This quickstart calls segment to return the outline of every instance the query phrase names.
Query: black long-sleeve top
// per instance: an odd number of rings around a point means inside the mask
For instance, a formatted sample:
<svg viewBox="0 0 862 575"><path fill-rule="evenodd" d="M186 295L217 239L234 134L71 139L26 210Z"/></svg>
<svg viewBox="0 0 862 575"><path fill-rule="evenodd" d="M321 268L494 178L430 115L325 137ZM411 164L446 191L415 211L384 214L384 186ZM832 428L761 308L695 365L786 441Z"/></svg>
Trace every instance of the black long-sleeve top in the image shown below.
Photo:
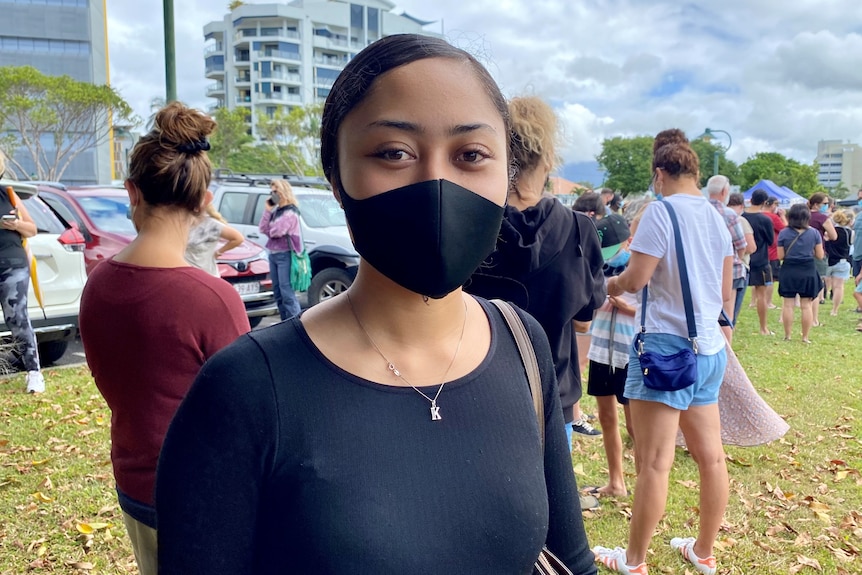
<svg viewBox="0 0 862 575"><path fill-rule="evenodd" d="M471 374L446 384L438 400L442 421L431 421L428 401L411 389L378 384L353 376L328 361L311 342L298 318L246 335L208 361L180 408L167 435L159 463L156 492L160 574L404 574L528 574L544 543L580 575L597 573L585 535L550 352L545 334L534 319L523 317L535 345L542 377L546 422L543 454L529 387L516 345L497 310L481 301L492 325L492 342L486 358ZM422 390L433 397L437 387Z"/></svg>

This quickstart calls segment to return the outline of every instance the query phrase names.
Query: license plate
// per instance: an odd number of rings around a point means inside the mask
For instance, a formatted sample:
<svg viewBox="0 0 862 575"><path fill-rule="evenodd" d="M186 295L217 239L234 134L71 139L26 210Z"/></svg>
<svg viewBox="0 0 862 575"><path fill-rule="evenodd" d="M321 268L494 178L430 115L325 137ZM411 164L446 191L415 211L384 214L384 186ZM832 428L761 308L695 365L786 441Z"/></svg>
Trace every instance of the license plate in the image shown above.
<svg viewBox="0 0 862 575"><path fill-rule="evenodd" d="M235 288L240 295L247 295L256 294L260 292L260 282L246 282L244 283L239 283L233 284Z"/></svg>

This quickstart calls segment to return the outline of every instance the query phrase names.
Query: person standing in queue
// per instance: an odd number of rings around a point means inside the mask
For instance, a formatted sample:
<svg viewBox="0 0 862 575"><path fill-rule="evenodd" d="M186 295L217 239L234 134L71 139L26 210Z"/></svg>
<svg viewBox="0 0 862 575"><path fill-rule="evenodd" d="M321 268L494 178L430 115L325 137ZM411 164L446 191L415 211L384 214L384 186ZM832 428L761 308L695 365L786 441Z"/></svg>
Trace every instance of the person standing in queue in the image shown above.
<svg viewBox="0 0 862 575"><path fill-rule="evenodd" d="M12 188L0 190L0 211L3 215L0 221L0 307L2 307L3 318L13 337L24 368L27 372L25 377L27 393L36 394L45 392L45 381L41 370L36 337L28 313L28 292L31 280L31 270L30 256L23 243L23 239L35 236L38 230L36 224ZM5 155L0 151L0 177L5 173Z"/></svg>
<svg viewBox="0 0 862 575"><path fill-rule="evenodd" d="M647 575L647 550L666 508L669 476L674 460L677 429L681 428L689 450L698 467L700 482L698 537L673 537L669 542L696 571L705 575L714 575L717 569L713 549L729 496L728 476L721 438L718 398L726 364L725 339L717 321L724 306L733 296L732 284L733 246L725 221L700 193L698 157L681 131L674 129L659 133L654 144L654 187L663 200L648 204L630 245L631 255L628 267L621 274L608 280L608 296L640 292L649 284L646 306L638 302L638 319L643 322L652 352L668 355L693 345L688 339L686 312L680 295L681 287L679 259L674 239L677 231L684 247L696 331L696 380L681 389L665 390L647 386L637 349L632 346L624 396L628 398L637 445L638 469L627 548L594 547L597 562L621 574ZM673 223L666 203L677 213L678 226Z"/></svg>
<svg viewBox="0 0 862 575"><path fill-rule="evenodd" d="M135 144L130 157L129 176L124 185L130 197L130 216L138 233L134 240L114 257L97 265L87 279L80 306L80 333L88 365L99 390L111 410L111 457L119 503L141 575L157 574L157 522L154 498L156 466L164 437L173 415L205 361L250 328L243 304L237 291L228 283L188 263L184 257L190 228L198 221L212 197L208 190L211 174L208 137L217 125L213 119L176 101L157 112L152 129Z"/></svg>

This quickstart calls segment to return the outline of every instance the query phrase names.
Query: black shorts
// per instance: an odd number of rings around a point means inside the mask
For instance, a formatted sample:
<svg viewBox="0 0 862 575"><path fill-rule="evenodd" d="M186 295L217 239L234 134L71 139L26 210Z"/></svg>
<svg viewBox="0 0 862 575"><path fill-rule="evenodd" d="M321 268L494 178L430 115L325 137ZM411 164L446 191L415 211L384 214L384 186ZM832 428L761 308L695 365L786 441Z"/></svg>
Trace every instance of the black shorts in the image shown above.
<svg viewBox="0 0 862 575"><path fill-rule="evenodd" d="M628 404L628 400L624 396L625 385L627 377L627 368L619 368L611 369L611 366L590 360L589 364L588 385L587 392L589 396L600 397L615 395L618 402L623 405Z"/></svg>
<svg viewBox="0 0 862 575"><path fill-rule="evenodd" d="M773 282L780 282L779 276L781 264L781 260L770 260L770 265L772 274Z"/></svg>
<svg viewBox="0 0 862 575"><path fill-rule="evenodd" d="M771 266L767 263L765 266L759 267L751 267L749 271L749 279L748 284L751 286L765 286L772 283L773 279Z"/></svg>

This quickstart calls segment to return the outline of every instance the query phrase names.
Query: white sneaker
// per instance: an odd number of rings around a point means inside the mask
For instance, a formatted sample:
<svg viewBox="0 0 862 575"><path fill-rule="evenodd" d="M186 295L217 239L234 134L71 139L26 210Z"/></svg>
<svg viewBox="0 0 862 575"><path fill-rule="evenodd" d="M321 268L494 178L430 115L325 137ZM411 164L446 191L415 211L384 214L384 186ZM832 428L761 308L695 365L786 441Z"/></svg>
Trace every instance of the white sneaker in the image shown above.
<svg viewBox="0 0 862 575"><path fill-rule="evenodd" d="M630 566L626 564L626 549L619 547L613 549L597 546L592 549L596 562L605 566L611 570L624 575L648 575L648 571L646 563L642 563L637 566Z"/></svg>
<svg viewBox="0 0 862 575"><path fill-rule="evenodd" d="M699 573L706 575L715 575L716 571L716 561L714 555L703 559L696 556L693 549L696 540L692 537L686 538L672 538L670 544L672 548L676 549L682 554L683 558L690 562Z"/></svg>
<svg viewBox="0 0 862 575"><path fill-rule="evenodd" d="M45 383L43 375L40 371L29 371L26 376L27 390L28 393L43 393L45 390Z"/></svg>

